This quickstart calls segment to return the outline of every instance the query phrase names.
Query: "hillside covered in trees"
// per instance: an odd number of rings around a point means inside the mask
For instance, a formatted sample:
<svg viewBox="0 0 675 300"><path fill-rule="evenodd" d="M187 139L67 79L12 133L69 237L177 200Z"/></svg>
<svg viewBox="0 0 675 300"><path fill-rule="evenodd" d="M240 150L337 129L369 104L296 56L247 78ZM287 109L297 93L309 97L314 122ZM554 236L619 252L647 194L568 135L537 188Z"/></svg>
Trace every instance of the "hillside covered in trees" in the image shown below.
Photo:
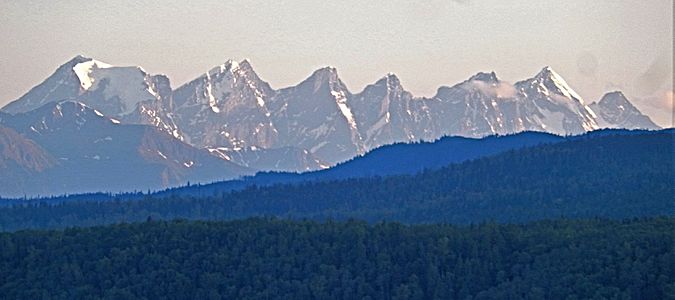
<svg viewBox="0 0 675 300"><path fill-rule="evenodd" d="M294 299L634 299L673 299L675 295L675 217L663 217L630 221L584 220L543 221L525 225L498 225L493 223L463 227L448 225L403 225L396 223L379 223L371 225L358 221L338 222L284 221L272 219L251 219L227 222L157 221L55 231L24 231L0 234L0 299L18 299L104 297L112 299L146 298L203 299L271 298Z"/></svg>

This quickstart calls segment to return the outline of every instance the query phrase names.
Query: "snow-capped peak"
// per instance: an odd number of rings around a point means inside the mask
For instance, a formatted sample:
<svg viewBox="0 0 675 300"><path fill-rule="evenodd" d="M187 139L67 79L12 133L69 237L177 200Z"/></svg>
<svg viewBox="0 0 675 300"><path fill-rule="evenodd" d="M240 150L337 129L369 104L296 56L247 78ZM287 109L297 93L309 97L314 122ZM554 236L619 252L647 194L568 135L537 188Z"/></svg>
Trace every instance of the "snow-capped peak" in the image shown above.
<svg viewBox="0 0 675 300"><path fill-rule="evenodd" d="M79 54L75 56L63 65L67 66L71 66L71 67L83 62L91 61L93 59Z"/></svg>
<svg viewBox="0 0 675 300"><path fill-rule="evenodd" d="M549 66L545 66L532 80L538 84L542 91L546 93L551 92L564 96L571 99L574 99L580 103L584 104L583 98L571 88L563 78Z"/></svg>
<svg viewBox="0 0 675 300"><path fill-rule="evenodd" d="M236 77L237 78L246 77L252 79L258 79L248 59L245 59L240 62L230 59L224 63L220 65L213 68L206 73L206 76L210 78L217 77L224 75L231 78L235 81L237 81Z"/></svg>
<svg viewBox="0 0 675 300"><path fill-rule="evenodd" d="M114 67L112 65L99 61L92 59L87 60L77 64L72 68L78 78L80 82L81 86L84 90L88 90L93 84L95 80L89 75L96 69L101 69Z"/></svg>
<svg viewBox="0 0 675 300"><path fill-rule="evenodd" d="M77 64L72 69L80 83L81 92L90 92L101 93L103 102L93 106L101 106L102 111L112 115L125 115L130 113L136 109L138 104L149 100L156 101L160 98L159 93L155 86L154 77L150 75L142 68L138 66L118 67L93 59ZM101 101L100 98L94 97L92 101Z"/></svg>
<svg viewBox="0 0 675 300"><path fill-rule="evenodd" d="M260 107L265 106L265 98L271 93L271 89L268 84L260 79L255 72L247 59L238 62L230 58L224 63L209 70L202 76L180 87L174 92L176 101L175 105L189 107L195 105L200 105L207 104L211 111L215 113L220 113L227 101L230 108L235 104L231 100L237 98L247 98L251 97L255 99L255 103Z"/></svg>
<svg viewBox="0 0 675 300"><path fill-rule="evenodd" d="M236 60L229 59L224 63L211 69L207 73L208 76L214 76L214 75L226 72L234 73L235 72L239 69L239 64Z"/></svg>

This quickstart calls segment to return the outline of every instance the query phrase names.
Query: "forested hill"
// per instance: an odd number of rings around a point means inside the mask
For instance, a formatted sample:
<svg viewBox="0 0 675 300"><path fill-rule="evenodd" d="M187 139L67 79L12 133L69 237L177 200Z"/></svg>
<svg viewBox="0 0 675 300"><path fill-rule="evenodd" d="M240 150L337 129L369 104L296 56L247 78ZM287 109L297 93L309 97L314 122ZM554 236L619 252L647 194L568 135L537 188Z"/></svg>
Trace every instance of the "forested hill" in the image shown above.
<svg viewBox="0 0 675 300"><path fill-rule="evenodd" d="M635 135L611 135L540 146L512 151L411 176L396 176L381 178L366 178L295 185L279 185L261 188L253 187L241 191L198 198L188 197L148 198L138 201L110 201L95 203L69 203L53 206L40 205L0 209L0 230L14 230L24 228L49 228L71 226L83 226L130 221L182 218L193 219L231 219L255 216L276 216L319 219L330 218L340 219L355 218L369 221L390 220L412 223L446 222L453 223L473 223L488 220L503 222L522 222L541 219L565 217L573 218L590 217L624 218L642 216L675 215L675 193L673 159L673 135L670 131Z"/></svg>
<svg viewBox="0 0 675 300"><path fill-rule="evenodd" d="M369 177L371 176L411 175L427 170L436 170L454 163L458 163L493 155L507 151L544 144L551 144L569 140L593 138L609 135L631 135L650 134L655 132L646 130L602 129L580 135L563 137L541 132L523 132L511 135L497 136L490 136L478 139L452 136L439 139L433 142L407 143L401 143L384 146L373 150L363 155L325 170L304 173L264 172L238 180L225 181L208 184L200 184L170 189L154 193L153 196L177 195L198 197L239 190L251 185L264 186L279 184L294 184L312 181L322 181ZM660 131L673 133L672 129Z"/></svg>
<svg viewBox="0 0 675 300"><path fill-rule="evenodd" d="M418 173L424 170L435 170L449 165L496 154L510 150L543 144L563 141L567 138L543 132L523 132L515 134L502 136L490 136L482 138L470 138L453 136L444 137L432 142L404 143L383 146L328 169L303 173L264 172L238 180L234 180L169 189L155 193L154 196L175 195L205 196L242 189L251 185L264 186L279 184L294 184L312 181L324 181L366 177L373 176L410 175ZM601 130L618 134L629 134L646 131L614 130ZM585 134L587 136L601 134L599 131Z"/></svg>
<svg viewBox="0 0 675 300"><path fill-rule="evenodd" d="M334 222L321 223L255 219L222 223L213 222L159 221L54 231L26 231L0 234L0 299L77 299L81 298L146 299L416 299L675 299L675 219L670 217L628 221L582 220L545 221L526 225L506 225L486 224L478 226L424 225L406 226L394 223Z"/></svg>

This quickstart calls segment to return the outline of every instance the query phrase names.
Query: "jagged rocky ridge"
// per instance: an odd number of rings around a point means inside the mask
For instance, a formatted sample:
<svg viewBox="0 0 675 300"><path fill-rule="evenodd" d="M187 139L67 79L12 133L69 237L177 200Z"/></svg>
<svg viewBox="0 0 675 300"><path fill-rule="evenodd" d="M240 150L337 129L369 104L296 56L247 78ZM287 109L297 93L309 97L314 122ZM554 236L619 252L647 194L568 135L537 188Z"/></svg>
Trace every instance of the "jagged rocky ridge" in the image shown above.
<svg viewBox="0 0 675 300"><path fill-rule="evenodd" d="M435 96L428 98L416 97L404 89L399 79L393 74L387 75L357 94L352 93L340 79L336 69L331 67L321 68L297 85L276 90L256 74L248 60L238 62L231 60L206 72L201 76L173 90L165 75L148 75L141 67L115 67L79 55L62 66L48 79L1 110L13 114L27 112L49 102L72 99L128 124L142 124L154 126L196 147L208 149L212 155L256 170L303 171L325 168L386 144L423 140L430 141L449 135L476 137L525 131L540 131L563 135L578 134L601 128L654 129L658 128L648 117L640 113L622 94L610 93L597 103L589 105L551 68L546 67L533 77L513 84L499 80L495 73L479 73L456 85L440 87Z"/></svg>

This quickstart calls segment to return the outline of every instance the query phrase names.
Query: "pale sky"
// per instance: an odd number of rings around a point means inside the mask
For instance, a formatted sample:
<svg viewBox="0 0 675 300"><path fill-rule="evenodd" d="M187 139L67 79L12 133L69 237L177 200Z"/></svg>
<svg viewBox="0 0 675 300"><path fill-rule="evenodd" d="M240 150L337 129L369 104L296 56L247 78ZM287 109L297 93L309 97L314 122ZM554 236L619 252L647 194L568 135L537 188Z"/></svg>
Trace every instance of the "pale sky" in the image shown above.
<svg viewBox="0 0 675 300"><path fill-rule="evenodd" d="M168 74L174 88L231 58L238 60L248 57L259 75L275 88L295 85L321 66L333 65L352 92L358 92L389 72L397 73L406 89L418 96L432 96L440 85L453 85L480 71L495 71L500 79L513 82L533 76L544 66L550 65L589 103L597 100L607 91L622 90L636 106L662 126L672 127L673 102L673 0L636 1L597 0L535 1L476 0L388 0L352 0L332 1L302 0L250 1L149 1L127 0L103 1L63 0L58 1L0 0L0 106L19 97L48 76L59 66L79 53L115 65L140 65L151 73Z"/></svg>

